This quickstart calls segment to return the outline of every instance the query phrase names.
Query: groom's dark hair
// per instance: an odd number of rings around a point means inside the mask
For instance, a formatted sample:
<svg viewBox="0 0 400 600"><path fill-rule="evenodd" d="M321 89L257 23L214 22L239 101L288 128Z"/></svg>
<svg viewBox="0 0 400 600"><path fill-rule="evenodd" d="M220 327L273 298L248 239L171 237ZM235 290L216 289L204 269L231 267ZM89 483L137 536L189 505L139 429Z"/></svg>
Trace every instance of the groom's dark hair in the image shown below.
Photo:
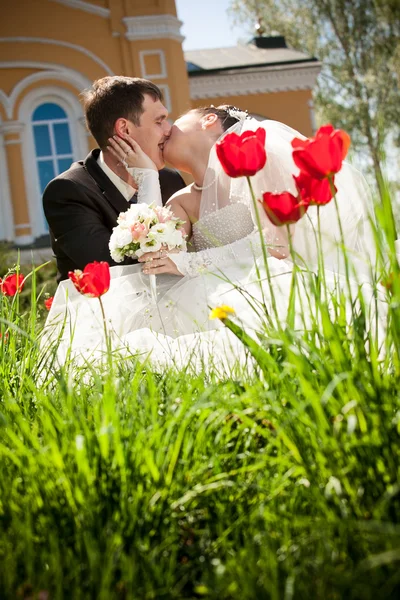
<svg viewBox="0 0 400 600"><path fill-rule="evenodd" d="M163 99L161 91L156 85L145 79L121 76L108 76L94 81L91 88L82 92L83 103L87 127L101 149L105 148L108 140L114 133L114 124L119 117L132 121L135 125L140 126L140 118L144 111L143 104L145 95L151 96L154 101Z"/></svg>

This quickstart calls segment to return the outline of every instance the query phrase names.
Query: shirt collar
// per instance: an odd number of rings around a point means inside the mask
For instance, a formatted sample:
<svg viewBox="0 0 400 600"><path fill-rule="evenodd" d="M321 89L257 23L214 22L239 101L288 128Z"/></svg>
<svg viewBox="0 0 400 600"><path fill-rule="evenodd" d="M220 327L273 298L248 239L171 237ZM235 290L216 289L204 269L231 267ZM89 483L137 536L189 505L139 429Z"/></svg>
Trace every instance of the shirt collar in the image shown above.
<svg viewBox="0 0 400 600"><path fill-rule="evenodd" d="M97 160L97 162L100 167L123 196L128 202L132 197L137 190L127 183L111 170L109 166L105 163L103 152L101 151Z"/></svg>

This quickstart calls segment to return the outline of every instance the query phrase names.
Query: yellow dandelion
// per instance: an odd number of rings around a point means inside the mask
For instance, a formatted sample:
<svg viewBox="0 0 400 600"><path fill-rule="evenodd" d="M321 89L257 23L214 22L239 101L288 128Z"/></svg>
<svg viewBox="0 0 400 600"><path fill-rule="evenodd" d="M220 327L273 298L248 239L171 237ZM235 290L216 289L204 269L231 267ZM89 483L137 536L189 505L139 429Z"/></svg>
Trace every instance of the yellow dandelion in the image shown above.
<svg viewBox="0 0 400 600"><path fill-rule="evenodd" d="M209 316L209 320L218 319L222 320L227 319L229 315L236 315L235 311L232 307L225 305L221 305L221 306L214 308L211 312Z"/></svg>

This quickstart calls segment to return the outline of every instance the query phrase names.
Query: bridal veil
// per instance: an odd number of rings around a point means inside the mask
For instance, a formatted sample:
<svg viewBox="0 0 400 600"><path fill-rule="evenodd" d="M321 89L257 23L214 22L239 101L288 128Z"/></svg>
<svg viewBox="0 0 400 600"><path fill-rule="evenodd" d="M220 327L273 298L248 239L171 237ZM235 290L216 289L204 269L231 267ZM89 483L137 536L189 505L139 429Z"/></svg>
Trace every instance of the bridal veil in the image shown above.
<svg viewBox="0 0 400 600"><path fill-rule="evenodd" d="M335 178L335 183L337 190L336 199L320 208L320 228L322 243L322 251L326 268L336 272L343 272L343 246L350 261L357 265L357 272L368 273L375 256L375 245L371 222L373 218L373 205L368 187L362 175L349 162L344 162L342 168ZM265 145L267 160L265 167L251 178L257 200L261 200L263 192L279 193L288 191L297 196L297 192L293 176L298 174L298 169L293 160L291 143L294 138L305 138L297 131L282 123L271 120L260 121L249 117L237 121L222 137L232 132L240 134L246 131L254 131L261 126L267 132ZM257 223L254 212L254 206L246 177L231 178L226 175L218 159L214 146L211 151L203 186L200 210L200 221L205 216L216 212L230 204L240 202L246 204L251 212L255 227ZM293 246L300 259L309 267L317 266L318 256L316 240L316 233L318 226L318 211L316 206L311 206L306 215L293 226ZM259 201L258 210L267 243L275 238L276 229L268 219Z"/></svg>

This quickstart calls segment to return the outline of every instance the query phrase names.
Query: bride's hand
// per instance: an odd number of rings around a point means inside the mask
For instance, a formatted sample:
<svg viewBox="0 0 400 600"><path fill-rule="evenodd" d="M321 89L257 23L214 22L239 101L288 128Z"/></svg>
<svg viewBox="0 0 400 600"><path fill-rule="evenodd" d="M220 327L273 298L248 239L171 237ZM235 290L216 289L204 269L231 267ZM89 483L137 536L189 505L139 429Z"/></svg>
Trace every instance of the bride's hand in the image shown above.
<svg viewBox="0 0 400 600"><path fill-rule="evenodd" d="M153 274L157 275L162 273L182 276L176 265L167 255L177 251L176 250L168 251L162 248L161 251L143 254L138 260L143 263L143 273L148 275Z"/></svg>
<svg viewBox="0 0 400 600"><path fill-rule="evenodd" d="M133 138L126 134L122 134L123 138L116 135L108 139L108 150L127 168L153 169L157 171L156 165L154 163L144 152L139 145Z"/></svg>

